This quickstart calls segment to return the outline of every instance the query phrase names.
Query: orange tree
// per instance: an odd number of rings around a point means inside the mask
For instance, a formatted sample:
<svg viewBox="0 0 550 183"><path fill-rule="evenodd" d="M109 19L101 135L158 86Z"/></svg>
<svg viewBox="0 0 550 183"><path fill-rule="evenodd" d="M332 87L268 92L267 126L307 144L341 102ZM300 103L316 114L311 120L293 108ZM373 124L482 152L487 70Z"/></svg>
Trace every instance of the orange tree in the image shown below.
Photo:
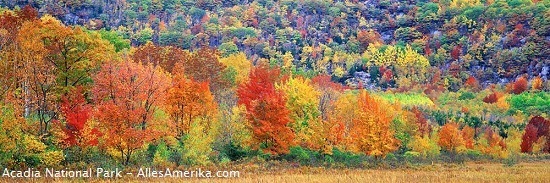
<svg viewBox="0 0 550 183"><path fill-rule="evenodd" d="M148 65L145 66L130 60L125 60L121 62L111 62L104 64L99 72L94 79L93 92L96 106L94 117L99 123L104 135L104 147L113 149L119 152L125 165L129 163L132 153L155 138L155 133L154 129L148 127L153 120L153 115L158 109L158 105L162 104L165 94L170 82L170 78L161 68Z"/></svg>
<svg viewBox="0 0 550 183"><path fill-rule="evenodd" d="M389 153L396 150L399 145L399 141L394 137L394 133L391 129L390 126L394 116L391 112L391 106L386 102L371 96L365 91L361 91L358 98L358 106L355 112L357 117L352 120L352 126L350 129L350 136L348 140L348 145L353 150L357 152L364 152L365 154L377 157L383 157Z"/></svg>

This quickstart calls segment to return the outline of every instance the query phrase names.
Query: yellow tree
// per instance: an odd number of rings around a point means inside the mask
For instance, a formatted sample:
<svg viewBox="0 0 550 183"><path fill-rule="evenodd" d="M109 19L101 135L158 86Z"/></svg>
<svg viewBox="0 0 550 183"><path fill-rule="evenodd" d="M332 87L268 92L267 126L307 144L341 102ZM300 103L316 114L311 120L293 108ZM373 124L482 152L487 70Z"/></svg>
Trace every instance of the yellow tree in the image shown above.
<svg viewBox="0 0 550 183"><path fill-rule="evenodd" d="M327 113L329 113L328 118L332 135L328 138L333 145L344 145L344 139L349 137L349 133L353 127L353 121L357 116L357 106L358 100L357 95L351 92L346 92L338 97L333 103L332 106Z"/></svg>
<svg viewBox="0 0 550 183"><path fill-rule="evenodd" d="M398 77L400 77L417 82L424 82L426 78L425 75L427 70L430 66L428 59L418 53L409 46L407 46L404 48L400 48L395 46L391 46L377 47L373 45L369 45L368 49L363 53L363 58L367 61L367 65L371 66L373 65L379 67L392 67L396 70ZM405 84L403 83L397 83L400 84Z"/></svg>
<svg viewBox="0 0 550 183"><path fill-rule="evenodd" d="M114 47L102 39L99 34L85 31L78 27L68 27L64 25L58 20L50 16L46 15L39 19L23 23L15 41L19 46L15 56L19 59L19 67L16 75L20 80L20 87L23 92L19 94L21 106L25 109L24 115L27 116L32 113L38 116L40 130L39 134L47 134L51 121L58 118L58 109L57 102L61 96L65 95L73 88L77 86L89 86L92 80L91 76L99 67L102 61L110 58L114 52Z"/></svg>
<svg viewBox="0 0 550 183"><path fill-rule="evenodd" d="M320 112L318 108L320 92L313 87L310 80L300 77L289 78L285 83L276 86L277 89L283 91L287 99L286 106L290 111L290 115L291 121L288 125L292 128L296 135L295 139L298 143L306 146L311 143L311 138L316 132L312 130L311 126L320 126L320 124L312 124L322 122L318 119L320 116Z"/></svg>
<svg viewBox="0 0 550 183"><path fill-rule="evenodd" d="M0 12L0 101L4 100L6 95L14 91L18 87L18 83L22 80L21 75L18 75L19 67L22 63L22 59L20 56L20 44L17 40L22 23L33 21L37 19L38 12L30 6L25 6L23 9L14 11L7 10Z"/></svg>
<svg viewBox="0 0 550 183"><path fill-rule="evenodd" d="M250 72L251 66L252 68L252 63L248 60L246 56L243 52L239 52L238 54L233 54L227 57L219 59L221 60L219 61L228 67L225 69L232 69L236 71L235 82L236 86L246 81Z"/></svg>
<svg viewBox="0 0 550 183"><path fill-rule="evenodd" d="M377 157L382 157L391 152L397 150L400 142L394 137L394 133L391 129L390 126L394 116L391 112L392 106L383 100L372 97L366 91L362 91L359 95L356 112L356 117L352 121L353 126L350 131L350 137L347 139L349 147L356 152L364 152L365 154Z"/></svg>
<svg viewBox="0 0 550 183"><path fill-rule="evenodd" d="M429 158L438 156L440 153L440 149L441 149L437 144L436 140L435 140L427 135L425 136L414 136L414 137L408 145L408 146L412 151L420 153L421 157L425 158Z"/></svg>

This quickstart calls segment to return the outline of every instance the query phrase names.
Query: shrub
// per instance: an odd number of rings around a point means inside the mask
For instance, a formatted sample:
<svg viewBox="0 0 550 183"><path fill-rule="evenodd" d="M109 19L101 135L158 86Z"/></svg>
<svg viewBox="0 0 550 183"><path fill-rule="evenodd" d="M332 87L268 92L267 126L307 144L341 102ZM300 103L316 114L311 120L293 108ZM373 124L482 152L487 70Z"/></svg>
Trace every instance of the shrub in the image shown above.
<svg viewBox="0 0 550 183"><path fill-rule="evenodd" d="M243 158L247 156L248 152L248 151L238 144L235 144L232 140L230 143L226 144L222 147L221 153L223 154L232 161L235 161Z"/></svg>
<svg viewBox="0 0 550 183"><path fill-rule="evenodd" d="M405 151L404 158L409 162L410 162L418 158L419 156L420 158L420 153L418 152L411 151L407 151L406 153Z"/></svg>
<svg viewBox="0 0 550 183"><path fill-rule="evenodd" d="M61 165L61 162L65 160L64 157L63 151L49 151L41 154L41 156L40 160L44 166L49 167L57 167Z"/></svg>
<svg viewBox="0 0 550 183"><path fill-rule="evenodd" d="M332 158L335 163L340 163L346 166L347 167L356 167L360 165L362 160L361 155L357 155L350 152L348 152L342 151L336 148L333 149Z"/></svg>
<svg viewBox="0 0 550 183"><path fill-rule="evenodd" d="M459 100L470 100L475 98L475 95L471 92L466 92L462 93L459 97Z"/></svg>
<svg viewBox="0 0 550 183"><path fill-rule="evenodd" d="M290 148L290 152L288 156L290 157L289 159L298 161L299 162L303 164L308 163L306 162L310 160L310 156L306 150L299 146L295 146L297 147L292 147Z"/></svg>
<svg viewBox="0 0 550 183"><path fill-rule="evenodd" d="M483 155L481 151L478 150L468 149L465 154L468 159L471 160L477 160L482 159Z"/></svg>

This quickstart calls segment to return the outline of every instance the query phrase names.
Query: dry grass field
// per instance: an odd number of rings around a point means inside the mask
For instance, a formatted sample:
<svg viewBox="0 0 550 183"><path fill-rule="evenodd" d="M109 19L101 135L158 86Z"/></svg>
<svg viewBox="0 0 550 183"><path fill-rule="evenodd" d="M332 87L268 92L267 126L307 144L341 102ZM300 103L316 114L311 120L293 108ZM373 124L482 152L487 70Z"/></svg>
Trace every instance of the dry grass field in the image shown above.
<svg viewBox="0 0 550 183"><path fill-rule="evenodd" d="M292 169L280 169L283 171L272 171L261 173L249 173L241 171L241 178L209 179L204 178L200 179L193 178L189 179L170 178L148 179L129 179L125 178L116 180L94 179L90 182L196 182L251 183L288 182L292 183L315 182L328 182L332 183L345 182L447 182L445 183L454 182L550 182L550 161L542 161L538 162L522 163L512 166L506 166L496 163L468 163L464 165L445 165L439 164L417 168L395 169L368 169L364 170L346 169L341 170L337 169L308 168ZM91 179L83 180L50 180L33 180L33 182L89 182ZM0 182L21 182L22 179L16 180L0 179Z"/></svg>
<svg viewBox="0 0 550 183"><path fill-rule="evenodd" d="M288 174L280 173L275 173L259 175L245 175L238 179L218 179L217 182L289 182L293 183L312 182L408 182L550 182L550 162L538 162L536 163L524 163L509 167L504 166L501 164L467 164L463 166L447 166L437 165L415 169L409 169L355 170L332 170L318 171L310 173L305 172L301 174L297 173ZM197 180L197 182L208 182L212 180Z"/></svg>

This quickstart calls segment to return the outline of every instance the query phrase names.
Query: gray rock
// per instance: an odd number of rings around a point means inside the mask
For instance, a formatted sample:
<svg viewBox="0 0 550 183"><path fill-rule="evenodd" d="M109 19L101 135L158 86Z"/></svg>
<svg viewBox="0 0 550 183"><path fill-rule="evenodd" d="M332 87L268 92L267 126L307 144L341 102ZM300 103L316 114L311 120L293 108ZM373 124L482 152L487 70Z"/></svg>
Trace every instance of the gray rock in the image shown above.
<svg viewBox="0 0 550 183"><path fill-rule="evenodd" d="M541 73L539 73L543 76L547 76L548 75L550 71L550 67L548 66L544 66L542 69Z"/></svg>

